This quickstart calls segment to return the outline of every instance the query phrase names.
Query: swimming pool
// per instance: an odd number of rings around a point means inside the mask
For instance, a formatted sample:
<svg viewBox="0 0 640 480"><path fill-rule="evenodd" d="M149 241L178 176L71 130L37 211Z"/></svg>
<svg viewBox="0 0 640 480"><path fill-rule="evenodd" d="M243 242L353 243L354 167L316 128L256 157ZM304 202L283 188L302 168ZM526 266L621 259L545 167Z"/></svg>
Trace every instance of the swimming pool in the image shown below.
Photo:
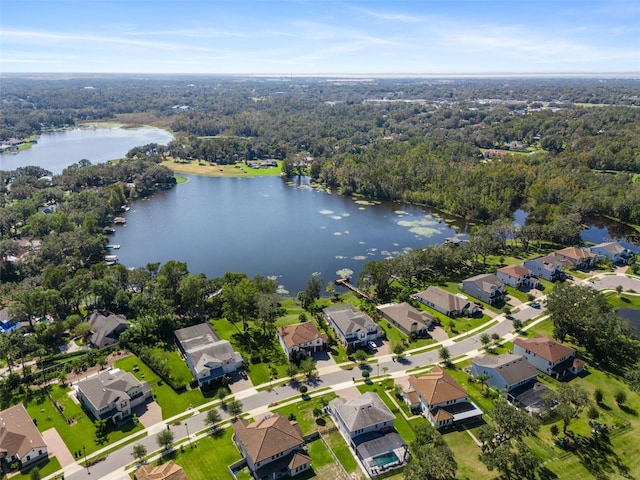
<svg viewBox="0 0 640 480"><path fill-rule="evenodd" d="M372 458L369 462L370 467L375 468L375 467L382 468L391 464L399 462L399 459L395 453L392 451L379 456Z"/></svg>

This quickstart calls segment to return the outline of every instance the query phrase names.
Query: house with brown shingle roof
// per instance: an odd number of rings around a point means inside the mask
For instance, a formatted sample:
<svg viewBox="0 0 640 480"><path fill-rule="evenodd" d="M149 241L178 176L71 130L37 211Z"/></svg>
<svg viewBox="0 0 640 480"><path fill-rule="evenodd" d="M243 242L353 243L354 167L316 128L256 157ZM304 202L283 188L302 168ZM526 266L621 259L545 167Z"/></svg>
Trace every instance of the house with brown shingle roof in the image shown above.
<svg viewBox="0 0 640 480"><path fill-rule="evenodd" d="M304 448L304 440L299 425L295 422L290 422L282 414L272 414L252 423L242 418L234 422L234 442L245 459L254 478L271 480L285 476L294 476L307 470L311 467L311 461Z"/></svg>
<svg viewBox="0 0 640 480"><path fill-rule="evenodd" d="M521 265L508 265L497 270L496 275L503 283L517 289L526 288L540 288L540 283L538 279L534 274L533 271Z"/></svg>
<svg viewBox="0 0 640 480"><path fill-rule="evenodd" d="M404 400L411 409L420 411L431 423L435 427L439 429L465 422L479 419L482 415L482 411L470 400L467 392L440 366L436 365L431 372L420 377L410 376L408 380L408 385L403 394Z"/></svg>
<svg viewBox="0 0 640 480"><path fill-rule="evenodd" d="M324 333L320 332L313 321L306 322L280 327L277 330L278 340L286 355L289 360L304 356L309 356L313 353L323 350L326 346L328 341L328 336Z"/></svg>
<svg viewBox="0 0 640 480"><path fill-rule="evenodd" d="M567 262L574 268L578 270L583 270L591 268L595 263L596 259L596 255L587 249L576 247L568 247L554 252L554 255L563 262Z"/></svg>
<svg viewBox="0 0 640 480"><path fill-rule="evenodd" d="M0 412L0 466L8 468L14 462L18 462L21 469L26 467L48 458L47 446L43 438L38 429L22 404L18 404Z"/></svg>
<svg viewBox="0 0 640 480"><path fill-rule="evenodd" d="M524 357L535 367L539 370L557 379L561 379L568 374L579 374L584 368L585 362L580 359L576 358L576 350L545 336L539 335L534 338L523 338L519 337L514 340L513 353Z"/></svg>
<svg viewBox="0 0 640 480"><path fill-rule="evenodd" d="M433 316L423 311L419 311L407 302L391 303L376 306L377 310L382 314L384 318L406 335L414 335L420 337L424 337L429 335L429 330L434 320Z"/></svg>
<svg viewBox="0 0 640 480"><path fill-rule="evenodd" d="M181 467L170 460L169 461L158 466L154 467L148 464L144 464L137 469L134 474L136 480L187 480L187 477L182 467Z"/></svg>

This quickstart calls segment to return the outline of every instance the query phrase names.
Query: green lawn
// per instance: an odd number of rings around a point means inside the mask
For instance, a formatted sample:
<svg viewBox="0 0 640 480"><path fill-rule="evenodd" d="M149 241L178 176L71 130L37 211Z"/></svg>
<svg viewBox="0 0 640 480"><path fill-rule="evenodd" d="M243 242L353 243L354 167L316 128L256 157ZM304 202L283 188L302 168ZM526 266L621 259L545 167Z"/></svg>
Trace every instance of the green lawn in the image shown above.
<svg viewBox="0 0 640 480"><path fill-rule="evenodd" d="M286 406L275 409L274 412L280 413L288 418L291 414L295 415L295 418L299 425L304 436L305 435L321 429L313 416L313 411L315 407L322 409L324 405L329 403L333 399L337 397L336 393L331 393L317 397L313 397L307 401L299 402ZM323 415L324 423L331 423L330 419Z"/></svg>
<svg viewBox="0 0 640 480"><path fill-rule="evenodd" d="M60 435L68 448L73 453L81 450L85 446L87 454L91 453L111 443L141 431L145 428L139 423L133 426L133 422L128 422L118 429L110 431L105 439L99 442L95 434L96 429L92 420L82 409L79 404L75 403L68 395L69 387L61 387L57 385L48 388L56 402L62 407L64 415L69 419L74 419L70 425L55 408L46 395L41 396L27 405L27 410L36 423L41 432L53 427Z"/></svg>
<svg viewBox="0 0 640 480"><path fill-rule="evenodd" d="M232 440L233 428L228 428L220 431L216 436L209 436L199 439L196 444L178 449L165 457L163 461L171 459L184 468L188 480L227 480L231 477L228 470L228 466L242 458L240 454Z"/></svg>
<svg viewBox="0 0 640 480"><path fill-rule="evenodd" d="M36 467L38 468L40 473L40 477L43 478L61 469L61 466L59 462L56 457L50 457L45 461L41 462L25 470L23 470L18 474L12 476L9 478L16 480L31 480L31 471Z"/></svg>
<svg viewBox="0 0 640 480"><path fill-rule="evenodd" d="M416 438L413 430L409 423L402 414L396 404L391 400L390 395L394 395L392 391L387 389L393 387L393 380L382 381L383 385L381 387L377 382L359 384L357 388L362 393L368 392L370 391L376 393L395 416L395 428L400 435L407 443L411 443Z"/></svg>
<svg viewBox="0 0 640 480"><path fill-rule="evenodd" d="M189 385L194 379L194 378L185 361L183 360L175 349L170 351L157 347L152 348L152 353L162 359L162 362L168 365L173 379L175 380L177 385Z"/></svg>
<svg viewBox="0 0 640 480"><path fill-rule="evenodd" d="M360 470L353 455L344 439L336 429L322 435L325 439L336 456L346 471L350 474Z"/></svg>
<svg viewBox="0 0 640 480"><path fill-rule="evenodd" d="M169 418L186 411L191 406L196 406L212 399L206 398L199 389L193 390L188 390L178 394L173 388L160 379L160 377L143 362L138 357L131 355L116 362L115 367L130 372L140 380L146 380L151 387L155 399L162 410L163 419Z"/></svg>
<svg viewBox="0 0 640 480"><path fill-rule="evenodd" d="M460 479L486 480L496 478L497 476L496 472L490 472L484 464L478 458L481 452L481 450L475 443L468 433L462 429L456 429L443 434L443 438L453 452L458 465L457 478ZM472 432L480 427L470 428Z"/></svg>

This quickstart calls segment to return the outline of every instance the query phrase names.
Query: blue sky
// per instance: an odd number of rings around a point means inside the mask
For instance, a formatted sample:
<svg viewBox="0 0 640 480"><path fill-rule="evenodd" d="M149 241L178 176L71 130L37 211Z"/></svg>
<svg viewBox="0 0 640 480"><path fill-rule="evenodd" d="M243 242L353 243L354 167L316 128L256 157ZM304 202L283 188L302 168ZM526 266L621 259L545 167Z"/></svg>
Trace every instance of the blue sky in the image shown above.
<svg viewBox="0 0 640 480"><path fill-rule="evenodd" d="M640 1L555 0L551 1L512 0L490 1L433 0L289 1L251 0L38 0L0 0L0 72L210 73L215 74L340 75L386 75L598 73L640 72Z"/></svg>

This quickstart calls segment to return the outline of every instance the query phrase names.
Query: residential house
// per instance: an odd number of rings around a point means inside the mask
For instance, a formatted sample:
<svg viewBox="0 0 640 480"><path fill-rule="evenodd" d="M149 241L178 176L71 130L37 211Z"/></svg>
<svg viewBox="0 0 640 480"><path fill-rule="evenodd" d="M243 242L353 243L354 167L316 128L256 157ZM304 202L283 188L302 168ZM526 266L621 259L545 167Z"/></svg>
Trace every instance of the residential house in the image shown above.
<svg viewBox="0 0 640 480"><path fill-rule="evenodd" d="M413 298L443 314L452 317L460 316L466 313L472 314L478 312L478 307L474 305L465 297L461 295L455 295L434 286L430 286L425 290L413 295Z"/></svg>
<svg viewBox="0 0 640 480"><path fill-rule="evenodd" d="M518 387L536 380L538 372L523 356L512 354L497 355L499 356L487 355L481 355L473 359L470 372L473 377L477 378L486 375L487 377L485 383L490 387L502 391L509 392Z"/></svg>
<svg viewBox="0 0 640 480"><path fill-rule="evenodd" d="M280 414L274 414L265 417L253 423L241 418L233 423L234 441L240 452L246 460L249 469L255 479L268 480L279 478L287 475L292 477L309 469L311 465L311 460L304 448L305 443L299 425L294 421L290 421Z"/></svg>
<svg viewBox="0 0 640 480"><path fill-rule="evenodd" d="M0 466L5 473L16 462L20 469L33 465L38 462L48 458L47 446L40 432L22 404L18 404L0 412Z"/></svg>
<svg viewBox="0 0 640 480"><path fill-rule="evenodd" d="M535 367L539 370L557 379L561 379L568 374L579 374L584 368L585 362L580 359L576 358L576 350L545 336L540 335L534 338L523 338L519 337L514 340L513 353L524 357Z"/></svg>
<svg viewBox="0 0 640 480"><path fill-rule="evenodd" d="M288 360L292 360L302 356L309 356L314 353L325 349L328 341L327 335L319 331L314 322L308 321L301 323L280 327L277 330L278 340L286 355Z"/></svg>
<svg viewBox="0 0 640 480"><path fill-rule="evenodd" d="M590 252L596 255L596 259L601 258L608 258L615 264L626 264L631 256L632 251L617 242L604 242L606 243L601 243L590 248Z"/></svg>
<svg viewBox="0 0 640 480"><path fill-rule="evenodd" d="M525 260L523 264L525 267L532 271L535 276L550 281L554 281L564 279L564 274L562 271L562 265L557 257L553 254L551 255L543 256Z"/></svg>
<svg viewBox="0 0 640 480"><path fill-rule="evenodd" d="M530 269L520 265L508 265L497 270L496 274L497 278L505 284L517 289L540 288L540 283L538 279Z"/></svg>
<svg viewBox="0 0 640 480"><path fill-rule="evenodd" d="M180 329L175 332L179 347L189 368L197 381L200 388L210 383L238 370L243 367L243 360L239 352L234 351L230 343L226 340L220 340L209 323L204 323Z"/></svg>
<svg viewBox="0 0 640 480"><path fill-rule="evenodd" d="M393 468L399 467L405 464L409 455L407 444L394 429L395 416L379 397L377 393L371 392L366 392L359 397L348 401L342 398L336 398L329 403L328 408L339 430L360 462L367 470L370 476L376 475Z"/></svg>
<svg viewBox="0 0 640 480"><path fill-rule="evenodd" d="M505 291L503 282L494 274L480 274L462 281L461 288L462 291L482 301L491 305L504 303L506 293Z"/></svg>
<svg viewBox="0 0 640 480"><path fill-rule="evenodd" d="M381 330L375 322L366 314L356 310L352 305L338 305L329 307L323 309L325 317L331 327L335 332L340 342L349 350L354 350L362 346L366 346L367 342L377 340L381 335Z"/></svg>
<svg viewBox="0 0 640 480"><path fill-rule="evenodd" d="M146 403L152 397L151 388L147 382L136 379L131 373L116 369L112 369L107 371L103 371L94 376L78 382L76 386L77 399L96 419L109 421L115 424L121 422L131 416L133 407Z"/></svg>
<svg viewBox="0 0 640 480"><path fill-rule="evenodd" d="M400 303L390 303L377 306L377 310L382 314L385 319L405 334L409 336L413 335L419 337L425 337L429 335L429 330L434 320L433 316L424 311L420 311L408 303L404 302Z"/></svg>
<svg viewBox="0 0 640 480"><path fill-rule="evenodd" d="M118 315L111 313L107 315L97 311L94 311L87 320L91 327L91 333L88 339L91 345L98 349L102 349L115 344L118 342L120 334L131 326L124 315Z"/></svg>
<svg viewBox="0 0 640 480"><path fill-rule="evenodd" d="M576 247L568 247L557 251L553 253L561 262L567 262L567 265L577 270L586 270L592 267L595 263L596 255L587 249Z"/></svg>
<svg viewBox="0 0 640 480"><path fill-rule="evenodd" d="M149 464L142 464L134 473L135 480L187 480L187 477L182 467L176 464L171 460L170 460L155 467Z"/></svg>
<svg viewBox="0 0 640 480"><path fill-rule="evenodd" d="M478 419L482 416L482 411L470 400L467 392L440 366L436 365L431 372L420 377L410 376L408 380L408 385L403 394L404 400L411 409L419 411L428 419L433 426L439 429Z"/></svg>

